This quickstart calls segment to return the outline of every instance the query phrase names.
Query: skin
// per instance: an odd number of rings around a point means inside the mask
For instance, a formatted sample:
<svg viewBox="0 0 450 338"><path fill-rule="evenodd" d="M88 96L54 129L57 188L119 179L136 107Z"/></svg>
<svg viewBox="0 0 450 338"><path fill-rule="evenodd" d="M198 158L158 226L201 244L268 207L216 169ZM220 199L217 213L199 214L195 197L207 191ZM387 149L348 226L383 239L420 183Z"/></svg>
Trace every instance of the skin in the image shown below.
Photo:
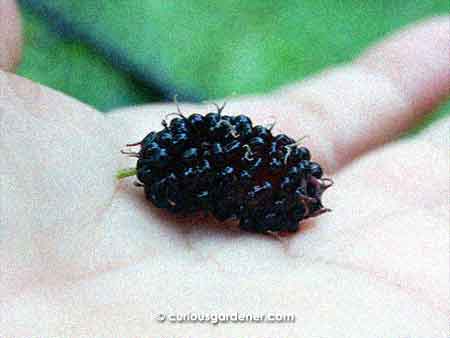
<svg viewBox="0 0 450 338"><path fill-rule="evenodd" d="M0 0L0 43L1 48L0 51L0 69L14 70L20 60L20 55L22 44L21 26L16 4L14 0Z"/></svg>
<svg viewBox="0 0 450 338"><path fill-rule="evenodd" d="M118 169L133 165L134 161L118 153L124 144L140 140L148 131L161 128L161 119L169 112L177 111L174 106L158 104L119 110L111 114L104 115L67 96L8 72L18 60L17 46L0 39L1 60L0 83L1 158L0 203L0 335L7 337L43 336L200 337L447 337L449 308L448 269L448 195L448 119L436 123L417 136L398 140L398 136L412 127L450 93L448 16L432 19L407 28L374 46L353 62L263 96L251 96L228 100L226 112L248 113L258 124L277 120L276 130L297 138L308 135L304 143L336 184L324 194L324 204L334 210L303 225L301 231L292 236L280 238L239 232L233 224L220 224L209 218L177 219L148 205L140 188L134 187L132 177L118 182L114 176ZM257 313L296 314L296 322L283 324L232 323L219 325L158 323L154 317L159 313L234 313ZM11 39L21 41L16 15L1 23L0 29L12 32ZM214 107L182 104L183 113L206 112ZM2 1L2 11L12 3Z"/></svg>

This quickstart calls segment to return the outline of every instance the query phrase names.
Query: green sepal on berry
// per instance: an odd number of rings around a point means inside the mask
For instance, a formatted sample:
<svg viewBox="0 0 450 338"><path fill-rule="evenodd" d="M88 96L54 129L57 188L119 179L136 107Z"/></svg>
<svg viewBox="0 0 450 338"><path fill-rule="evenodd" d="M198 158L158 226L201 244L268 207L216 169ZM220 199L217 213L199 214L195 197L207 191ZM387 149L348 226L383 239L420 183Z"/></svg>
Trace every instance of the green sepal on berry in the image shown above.
<svg viewBox="0 0 450 338"><path fill-rule="evenodd" d="M137 169L135 168L125 168L117 171L116 178L118 179L122 179L127 177L134 176L137 174Z"/></svg>

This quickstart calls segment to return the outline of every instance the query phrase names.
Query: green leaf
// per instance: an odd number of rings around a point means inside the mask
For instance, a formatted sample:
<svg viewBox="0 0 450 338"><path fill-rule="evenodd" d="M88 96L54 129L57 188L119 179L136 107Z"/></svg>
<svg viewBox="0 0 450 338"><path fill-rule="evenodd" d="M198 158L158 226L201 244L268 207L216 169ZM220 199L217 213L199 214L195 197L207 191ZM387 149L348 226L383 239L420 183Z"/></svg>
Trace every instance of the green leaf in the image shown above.
<svg viewBox="0 0 450 338"><path fill-rule="evenodd" d="M93 51L91 47L78 40L66 39L56 31L52 31L51 28L45 20L25 8L22 12L23 16L25 41L22 62L18 70L18 74L63 92L95 107L102 111L121 106L125 106L157 100L156 96L141 83L137 83L132 76L114 67L101 55Z"/></svg>

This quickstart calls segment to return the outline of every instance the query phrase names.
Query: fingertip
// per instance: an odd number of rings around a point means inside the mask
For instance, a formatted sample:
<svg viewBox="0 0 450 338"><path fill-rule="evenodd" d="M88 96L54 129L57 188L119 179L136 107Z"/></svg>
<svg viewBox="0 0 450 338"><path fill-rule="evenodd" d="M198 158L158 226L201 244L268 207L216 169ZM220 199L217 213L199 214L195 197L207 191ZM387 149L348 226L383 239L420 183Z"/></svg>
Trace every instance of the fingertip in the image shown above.
<svg viewBox="0 0 450 338"><path fill-rule="evenodd" d="M449 41L450 33L450 16L438 16L430 18L406 28L395 34L383 42L371 48L355 62L388 77L403 91L413 105L417 112L428 111L444 98L450 94L450 45Z"/></svg>
<svg viewBox="0 0 450 338"><path fill-rule="evenodd" d="M13 0L2 0L0 3L0 69L8 71L14 71L20 61L22 45L22 35L20 17L16 2Z"/></svg>

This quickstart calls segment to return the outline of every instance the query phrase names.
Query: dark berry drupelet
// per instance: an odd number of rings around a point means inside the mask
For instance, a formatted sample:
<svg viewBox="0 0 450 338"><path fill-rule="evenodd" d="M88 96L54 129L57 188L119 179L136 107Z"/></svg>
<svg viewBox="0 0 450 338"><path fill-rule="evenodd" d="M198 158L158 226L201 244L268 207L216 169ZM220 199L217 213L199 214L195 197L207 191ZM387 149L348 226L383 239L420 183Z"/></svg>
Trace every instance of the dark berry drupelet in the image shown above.
<svg viewBox="0 0 450 338"><path fill-rule="evenodd" d="M317 162L312 162L309 150L304 147L299 147L293 139L284 134L272 135L271 129L263 126L254 126L250 118L244 115L232 116L221 115L223 107L216 113L212 112L206 115L193 114L186 118L182 114L169 122L163 121L164 130L149 133L142 141L131 146L140 145L140 151L134 154L138 157L136 169L138 179L144 187L145 195L156 207L166 209L173 213L188 214L201 211L208 212L221 221L237 219L242 230L261 233L276 232L294 232L298 230L300 221L330 211L321 204L321 195L331 184L331 180L324 178L321 166Z"/></svg>

